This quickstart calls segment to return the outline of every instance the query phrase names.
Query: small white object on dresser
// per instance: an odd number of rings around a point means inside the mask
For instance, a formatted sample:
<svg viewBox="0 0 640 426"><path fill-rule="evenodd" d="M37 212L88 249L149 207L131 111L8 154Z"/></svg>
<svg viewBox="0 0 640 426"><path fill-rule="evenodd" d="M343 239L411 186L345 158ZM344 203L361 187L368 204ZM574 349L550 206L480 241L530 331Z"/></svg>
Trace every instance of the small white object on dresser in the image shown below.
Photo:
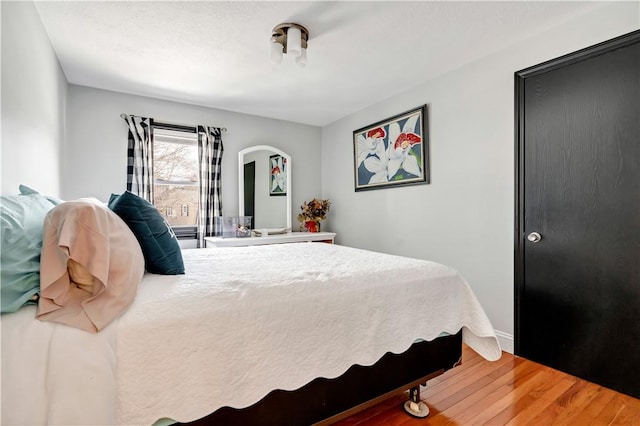
<svg viewBox="0 0 640 426"><path fill-rule="evenodd" d="M336 234L329 232L319 232L315 233L307 232L292 232L281 234L275 234L263 236L235 238L205 237L205 247L234 247L258 245L271 244L294 243L301 242L324 242L333 244Z"/></svg>

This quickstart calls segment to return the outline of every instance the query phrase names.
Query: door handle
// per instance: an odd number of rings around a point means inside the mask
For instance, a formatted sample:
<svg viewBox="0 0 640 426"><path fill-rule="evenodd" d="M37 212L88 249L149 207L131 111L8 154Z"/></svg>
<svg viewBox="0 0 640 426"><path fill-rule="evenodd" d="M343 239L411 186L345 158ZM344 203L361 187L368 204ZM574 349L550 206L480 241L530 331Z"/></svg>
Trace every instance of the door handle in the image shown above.
<svg viewBox="0 0 640 426"><path fill-rule="evenodd" d="M528 235L527 236L527 240L533 243L538 243L542 238L542 236L537 232L532 232Z"/></svg>

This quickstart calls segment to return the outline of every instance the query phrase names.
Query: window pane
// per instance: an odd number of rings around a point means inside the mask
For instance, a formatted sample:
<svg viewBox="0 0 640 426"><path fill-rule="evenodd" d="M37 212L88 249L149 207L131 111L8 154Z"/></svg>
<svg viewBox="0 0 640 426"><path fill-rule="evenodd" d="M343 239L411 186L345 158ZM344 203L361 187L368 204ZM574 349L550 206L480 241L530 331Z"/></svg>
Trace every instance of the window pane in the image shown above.
<svg viewBox="0 0 640 426"><path fill-rule="evenodd" d="M154 195L154 204L167 221L172 226L184 226L189 225L194 227L197 223L197 217L199 189L197 185L196 186L169 184L160 184L156 183Z"/></svg>
<svg viewBox="0 0 640 426"><path fill-rule="evenodd" d="M186 133L184 138L180 137L180 132L173 132L169 135L154 132L154 204L171 226L195 226L197 222L199 190L198 173L198 151L196 142L191 134Z"/></svg>
<svg viewBox="0 0 640 426"><path fill-rule="evenodd" d="M197 145L190 143L179 143L163 142L156 139L154 142L154 177L157 183L162 183L166 182L198 184L197 151Z"/></svg>

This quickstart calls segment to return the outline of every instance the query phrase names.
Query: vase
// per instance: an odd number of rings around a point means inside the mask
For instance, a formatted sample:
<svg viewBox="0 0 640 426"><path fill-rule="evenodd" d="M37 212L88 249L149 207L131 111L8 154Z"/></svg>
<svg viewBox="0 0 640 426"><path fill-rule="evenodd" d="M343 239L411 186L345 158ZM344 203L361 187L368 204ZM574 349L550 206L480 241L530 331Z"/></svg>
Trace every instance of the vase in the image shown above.
<svg viewBox="0 0 640 426"><path fill-rule="evenodd" d="M307 232L311 232L315 233L320 232L320 222L315 220L308 220L304 222L304 226L307 231Z"/></svg>

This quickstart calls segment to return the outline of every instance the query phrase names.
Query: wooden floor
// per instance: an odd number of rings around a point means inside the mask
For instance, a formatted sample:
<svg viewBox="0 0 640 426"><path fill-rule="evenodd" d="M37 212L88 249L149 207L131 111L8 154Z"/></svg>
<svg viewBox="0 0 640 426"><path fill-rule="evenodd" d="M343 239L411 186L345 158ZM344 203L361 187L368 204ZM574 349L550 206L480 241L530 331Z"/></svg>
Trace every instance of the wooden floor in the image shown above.
<svg viewBox="0 0 640 426"><path fill-rule="evenodd" d="M334 426L371 426L375 425L396 426L467 425L529 425L533 426L562 425L640 425L640 400L611 390L524 359L506 353L496 362L487 361L465 346L463 350L463 364L428 382L427 387L421 389L421 398L430 407L430 415L425 419L415 419L404 413L401 406L407 399L406 395L397 396L339 422Z"/></svg>

